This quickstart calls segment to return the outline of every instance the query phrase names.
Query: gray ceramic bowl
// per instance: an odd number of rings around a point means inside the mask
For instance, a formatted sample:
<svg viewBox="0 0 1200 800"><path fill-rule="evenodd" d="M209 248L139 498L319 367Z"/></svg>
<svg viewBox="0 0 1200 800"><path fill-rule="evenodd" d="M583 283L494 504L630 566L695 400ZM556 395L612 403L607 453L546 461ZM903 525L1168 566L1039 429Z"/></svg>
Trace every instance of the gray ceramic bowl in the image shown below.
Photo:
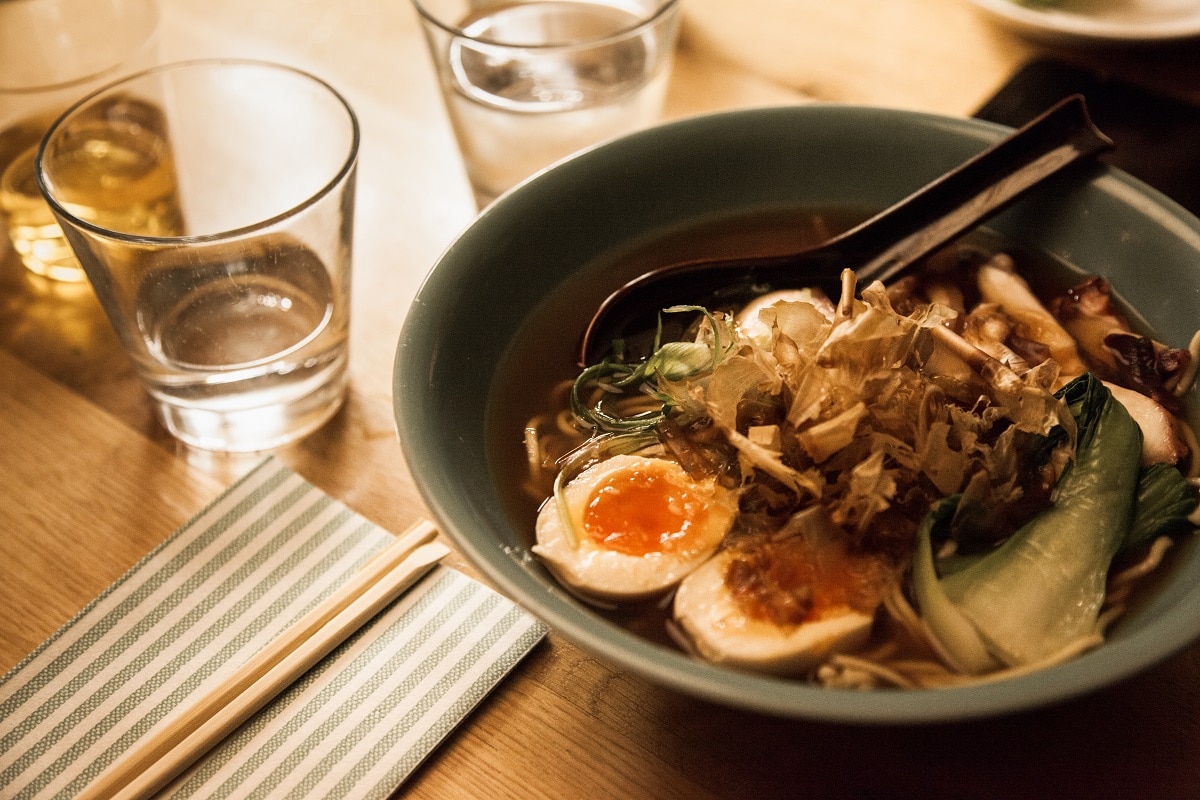
<svg viewBox="0 0 1200 800"><path fill-rule="evenodd" d="M917 723L981 717L1043 705L1091 691L1142 670L1200 635L1200 551L1186 544L1167 578L1137 612L1124 620L1106 645L1068 664L1020 678L959 690L859 692L832 690L715 667L626 631L566 594L530 554L532 527L515 523L497 473L490 401L495 389L522 377L498 373L510 343L532 316L550 314L547 344L575 342L586 310L621 282L618 275L592 274L584 290L562 295L581 268L630 243L692 221L758 210L845 207L881 209L964 160L1008 132L997 125L913 113L856 107L806 106L727 113L668 124L584 152L528 180L482 213L442 255L419 292L402 328L394 374L396 417L402 444L421 492L444 531L489 580L559 633L603 660L684 692L725 704L785 716L859 723ZM989 223L994 230L1104 276L1167 344L1185 347L1200 320L1200 222L1163 196L1121 172L1097 169L1050 183ZM501 446L520 447L520 430L514 430Z"/></svg>

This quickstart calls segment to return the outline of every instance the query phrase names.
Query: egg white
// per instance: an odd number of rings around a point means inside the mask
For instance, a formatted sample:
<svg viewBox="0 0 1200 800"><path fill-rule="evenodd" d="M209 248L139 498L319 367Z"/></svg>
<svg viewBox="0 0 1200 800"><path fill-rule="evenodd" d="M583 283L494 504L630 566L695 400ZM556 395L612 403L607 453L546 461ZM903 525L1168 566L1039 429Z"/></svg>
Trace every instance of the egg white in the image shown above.
<svg viewBox="0 0 1200 800"><path fill-rule="evenodd" d="M687 638L686 644L706 660L756 671L784 675L800 675L813 669L828 659L832 654L861 648L867 642L873 617L848 608L826 615L821 619L796 625L781 625L748 616L731 595L725 584L725 577L732 555L725 550L711 559L684 579L678 587L674 600L674 616L677 627Z"/></svg>
<svg viewBox="0 0 1200 800"><path fill-rule="evenodd" d="M769 342L772 330L760 317L761 311L783 302L801 302L810 303L829 319L835 311L830 301L818 290L803 288L801 289L787 289L770 292L753 299L738 312L735 318L739 328L745 336L765 342Z"/></svg>
<svg viewBox="0 0 1200 800"><path fill-rule="evenodd" d="M687 552L651 552L644 555L632 555L608 549L584 536L576 543L565 529L557 503L552 499L544 504L539 513L536 527L537 543L532 549L565 586L586 599L620 603L647 599L667 592L714 553L729 530L737 513L737 495L712 480L694 481L675 461L631 455L618 455L590 467L574 478L564 490L567 511L577 532L583 530L584 511L595 490L607 480L627 471L650 472L673 483L687 487L690 492L706 499L708 510L706 521L691 533Z"/></svg>

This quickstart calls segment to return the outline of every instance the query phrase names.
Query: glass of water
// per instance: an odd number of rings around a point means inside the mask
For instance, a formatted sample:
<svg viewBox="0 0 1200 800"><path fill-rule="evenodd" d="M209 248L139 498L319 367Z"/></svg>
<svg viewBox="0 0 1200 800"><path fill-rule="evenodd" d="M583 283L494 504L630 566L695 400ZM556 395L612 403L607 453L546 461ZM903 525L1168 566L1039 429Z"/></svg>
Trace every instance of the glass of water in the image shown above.
<svg viewBox="0 0 1200 800"><path fill-rule="evenodd" d="M257 61L203 60L166 65L127 77L84 98L60 117L44 138L34 171L39 185L169 431L191 446L234 453L275 448L312 432L337 412L347 387L352 231L359 128L354 111L337 91L317 77L291 68ZM147 219L171 220L149 233Z"/></svg>
<svg viewBox="0 0 1200 800"><path fill-rule="evenodd" d="M654 124L661 116L679 24L679 0L412 0L422 23L447 108L478 206L482 208L504 191L540 169L586 146Z"/></svg>

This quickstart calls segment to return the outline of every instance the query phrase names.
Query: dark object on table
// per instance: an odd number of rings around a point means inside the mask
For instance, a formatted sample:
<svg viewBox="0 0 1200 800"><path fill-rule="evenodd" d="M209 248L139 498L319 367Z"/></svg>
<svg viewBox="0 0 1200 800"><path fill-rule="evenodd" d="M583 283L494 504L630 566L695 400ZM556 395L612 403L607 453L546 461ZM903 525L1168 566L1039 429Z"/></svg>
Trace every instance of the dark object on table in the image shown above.
<svg viewBox="0 0 1200 800"><path fill-rule="evenodd" d="M978 118L1013 126L1020 125L1038 111L1071 94L1084 94L1095 124L1115 141L1116 149L1103 159L1158 189L1194 213L1200 216L1200 106L1153 92L1087 68L1052 59L1041 59L1029 63L1015 74L976 114Z"/></svg>

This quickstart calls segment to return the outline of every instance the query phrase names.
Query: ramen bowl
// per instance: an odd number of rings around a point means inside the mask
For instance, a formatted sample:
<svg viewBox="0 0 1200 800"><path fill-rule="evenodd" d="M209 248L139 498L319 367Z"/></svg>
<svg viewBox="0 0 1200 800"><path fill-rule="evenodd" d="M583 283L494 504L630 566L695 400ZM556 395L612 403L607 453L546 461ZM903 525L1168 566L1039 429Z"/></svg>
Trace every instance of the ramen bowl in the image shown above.
<svg viewBox="0 0 1200 800"><path fill-rule="evenodd" d="M1100 647L1068 663L1016 678L947 689L851 691L740 671L696 659L671 645L635 631L565 591L531 552L535 532L527 512L515 511L512 460L523 457L520 417L506 410L513 397L530 392L537 363L570 360L588 317L600 300L630 276L611 266L640 244L711 221L835 208L878 210L898 200L1010 132L1007 128L976 121L862 107L814 105L729 112L671 123L584 151L527 180L481 213L438 259L416 297L401 331L394 372L395 412L401 442L420 491L441 528L485 578L564 637L604 661L681 692L723 704L788 717L862 724L923 723L985 717L1042 706L1096 690L1144 669L1190 643L1200 632L1200 551L1184 541L1167 570ZM1200 318L1200 222L1152 188L1100 164L1052 180L986 223L1001 238L1106 278L1143 323L1170 346L1186 347Z"/></svg>

